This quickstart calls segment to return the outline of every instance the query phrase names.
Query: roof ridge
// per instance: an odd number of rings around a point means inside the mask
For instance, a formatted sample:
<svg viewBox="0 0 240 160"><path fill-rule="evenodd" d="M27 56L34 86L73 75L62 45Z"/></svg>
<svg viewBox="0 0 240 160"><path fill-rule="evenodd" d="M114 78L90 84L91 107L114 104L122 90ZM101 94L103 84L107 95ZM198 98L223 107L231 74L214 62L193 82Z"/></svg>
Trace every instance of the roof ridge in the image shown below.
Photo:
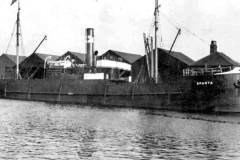
<svg viewBox="0 0 240 160"><path fill-rule="evenodd" d="M73 51L68 51L65 53L69 52L74 53L85 54L85 53Z"/></svg>
<svg viewBox="0 0 240 160"><path fill-rule="evenodd" d="M4 56L14 63L16 64L16 55L12 54L7 54L5 53L0 56ZM23 61L23 60L27 57L22 55L20 56L19 57L19 62Z"/></svg>
<svg viewBox="0 0 240 160"><path fill-rule="evenodd" d="M209 65L216 65L218 63L219 63L218 65L231 65L235 66L239 65L239 62L238 62L234 60L230 57L224 53L222 52L217 52L213 54L210 54L206 56L191 64L191 66L201 66L205 65L203 63L207 64L210 63ZM216 57L214 56L218 56L222 58L221 59ZM219 61L216 61L217 60Z"/></svg>
<svg viewBox="0 0 240 160"><path fill-rule="evenodd" d="M223 58L227 60L228 62L229 60L239 64L240 63L234 60L230 57L222 52L216 52L219 54L222 56L223 56Z"/></svg>
<svg viewBox="0 0 240 160"><path fill-rule="evenodd" d="M4 55L11 56L17 56L15 54L11 54L4 53L0 56ZM27 56L21 55L18 56L21 57L25 57Z"/></svg>
<svg viewBox="0 0 240 160"><path fill-rule="evenodd" d="M188 56L186 55L182 52L175 51L171 51L170 55L169 52L170 50L165 49L161 48L158 48L158 50L162 50L161 51L166 53L164 54L168 54L177 59L187 64L188 65L192 64L193 62L194 64L194 60Z"/></svg>
<svg viewBox="0 0 240 160"><path fill-rule="evenodd" d="M111 50L107 50L110 51L117 52L121 53L134 55L138 56L142 56L139 54L133 53L120 51L109 49Z"/></svg>

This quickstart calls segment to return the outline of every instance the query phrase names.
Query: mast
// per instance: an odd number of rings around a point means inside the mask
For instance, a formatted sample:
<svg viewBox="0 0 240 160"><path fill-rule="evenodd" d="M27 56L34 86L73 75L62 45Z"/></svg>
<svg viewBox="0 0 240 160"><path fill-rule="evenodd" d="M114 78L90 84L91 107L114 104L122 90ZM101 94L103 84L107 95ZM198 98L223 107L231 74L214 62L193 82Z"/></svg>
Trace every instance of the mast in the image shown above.
<svg viewBox="0 0 240 160"><path fill-rule="evenodd" d="M150 54L151 64L151 78L154 78L154 72L155 74L154 70L155 66L154 63L155 65L154 60L154 52L153 48L154 50L153 38L151 35L150 39L151 37L151 44L150 42L151 46L150 45L151 49L149 50L151 50Z"/></svg>
<svg viewBox="0 0 240 160"><path fill-rule="evenodd" d="M154 37L155 41L155 52L153 57L154 57L155 62L154 65L155 63L155 67L154 72L155 70L154 78L156 85L158 82L158 51L157 42L158 44L157 40L158 24L159 8L160 6L158 4L158 0L155 0L155 9L154 13L155 21L154 25L155 27L155 39Z"/></svg>
<svg viewBox="0 0 240 160"><path fill-rule="evenodd" d="M20 0L18 0L18 6L17 19L16 23L17 27L16 32L16 79L17 79L21 78L18 76L20 75L19 72L19 53L20 47L19 43L20 29Z"/></svg>

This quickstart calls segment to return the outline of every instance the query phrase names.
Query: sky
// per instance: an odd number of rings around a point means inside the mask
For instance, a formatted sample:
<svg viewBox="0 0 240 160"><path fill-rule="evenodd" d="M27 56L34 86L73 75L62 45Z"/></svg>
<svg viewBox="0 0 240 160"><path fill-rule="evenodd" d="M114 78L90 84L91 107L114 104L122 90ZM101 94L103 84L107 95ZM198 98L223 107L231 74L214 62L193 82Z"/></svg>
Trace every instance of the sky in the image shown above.
<svg viewBox="0 0 240 160"><path fill-rule="evenodd" d="M155 0L59 0L21 0L21 24L24 48L24 53L21 49L21 55L27 56L31 54L46 34L48 38L42 45L37 52L48 54L52 54L61 55L68 51L72 51L85 53L85 29L89 27L95 29L95 48L101 54L110 49L131 53L145 55L143 39L143 31L149 35L153 33L153 13ZM159 0L160 5L159 26L158 38L163 40L157 44L166 49L170 48L179 27L182 31L175 44L173 50L182 52L193 59L197 60L209 54L209 47L211 40L216 40L218 45L218 50L229 56L235 60L240 62L240 47L239 43L240 29L240 0ZM16 18L17 4L10 6L11 0L0 0L0 54L5 53L9 42ZM15 38L9 46L8 53L15 54Z"/></svg>

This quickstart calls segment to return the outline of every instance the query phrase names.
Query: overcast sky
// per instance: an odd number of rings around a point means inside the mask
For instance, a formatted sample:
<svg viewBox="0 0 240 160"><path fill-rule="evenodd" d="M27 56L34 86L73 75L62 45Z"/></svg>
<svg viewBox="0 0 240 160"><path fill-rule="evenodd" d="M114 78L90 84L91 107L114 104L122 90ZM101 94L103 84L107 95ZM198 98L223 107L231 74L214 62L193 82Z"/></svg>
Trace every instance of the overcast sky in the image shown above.
<svg viewBox="0 0 240 160"><path fill-rule="evenodd" d="M48 39L40 48L38 52L49 54L55 54L60 55L67 51L85 52L85 28L92 27L95 29L95 49L102 53L110 49L139 54L144 55L143 32L150 33L153 31L153 13L155 0L21 0L21 21L24 45L25 51L25 55L29 55L33 51L44 36L47 35ZM162 44L163 48L169 49L177 32L177 27L182 28L182 33L177 40L174 50L183 52L195 60L200 58L209 54L209 44L212 39L217 41L218 45L218 50L224 52L235 60L240 61L240 39L240 0L159 0L161 5L160 12L160 31L158 36L163 40ZM0 0L0 54L6 51L16 18L17 5L10 6L11 0ZM14 54L14 41L11 45L9 52Z"/></svg>

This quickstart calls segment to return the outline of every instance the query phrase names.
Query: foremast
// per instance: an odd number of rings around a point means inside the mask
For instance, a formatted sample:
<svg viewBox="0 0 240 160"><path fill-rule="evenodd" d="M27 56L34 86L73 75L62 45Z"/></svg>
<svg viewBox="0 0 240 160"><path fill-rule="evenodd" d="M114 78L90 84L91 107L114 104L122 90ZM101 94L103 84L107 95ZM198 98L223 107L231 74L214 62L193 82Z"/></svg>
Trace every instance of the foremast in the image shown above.
<svg viewBox="0 0 240 160"><path fill-rule="evenodd" d="M18 0L18 8L17 17L16 26L17 26L16 33L16 79L19 79L20 78L19 67L19 57L20 45L19 41L20 33L20 0Z"/></svg>
<svg viewBox="0 0 240 160"><path fill-rule="evenodd" d="M151 82L156 83L156 84L159 83L159 79L158 60L159 59L158 52L158 37L157 39L158 33L158 26L159 20L158 22L159 16L159 11L160 5L158 4L158 0L155 0L154 18L154 39L153 36L148 37L147 38L145 33L143 34L144 40L145 49L146 55L146 59L148 74L149 77Z"/></svg>
<svg viewBox="0 0 240 160"><path fill-rule="evenodd" d="M155 8L154 15L155 19L154 26L154 40L155 46L154 44L155 49L154 56L153 56L155 61L154 65L155 63L154 69L155 67L154 72L155 70L154 76L154 80L156 84L159 82L158 77L159 77L158 74L158 58L159 60L158 55L158 39L157 37L158 33L157 35L158 31L158 27L159 9L160 5L158 4L158 0L155 0Z"/></svg>

